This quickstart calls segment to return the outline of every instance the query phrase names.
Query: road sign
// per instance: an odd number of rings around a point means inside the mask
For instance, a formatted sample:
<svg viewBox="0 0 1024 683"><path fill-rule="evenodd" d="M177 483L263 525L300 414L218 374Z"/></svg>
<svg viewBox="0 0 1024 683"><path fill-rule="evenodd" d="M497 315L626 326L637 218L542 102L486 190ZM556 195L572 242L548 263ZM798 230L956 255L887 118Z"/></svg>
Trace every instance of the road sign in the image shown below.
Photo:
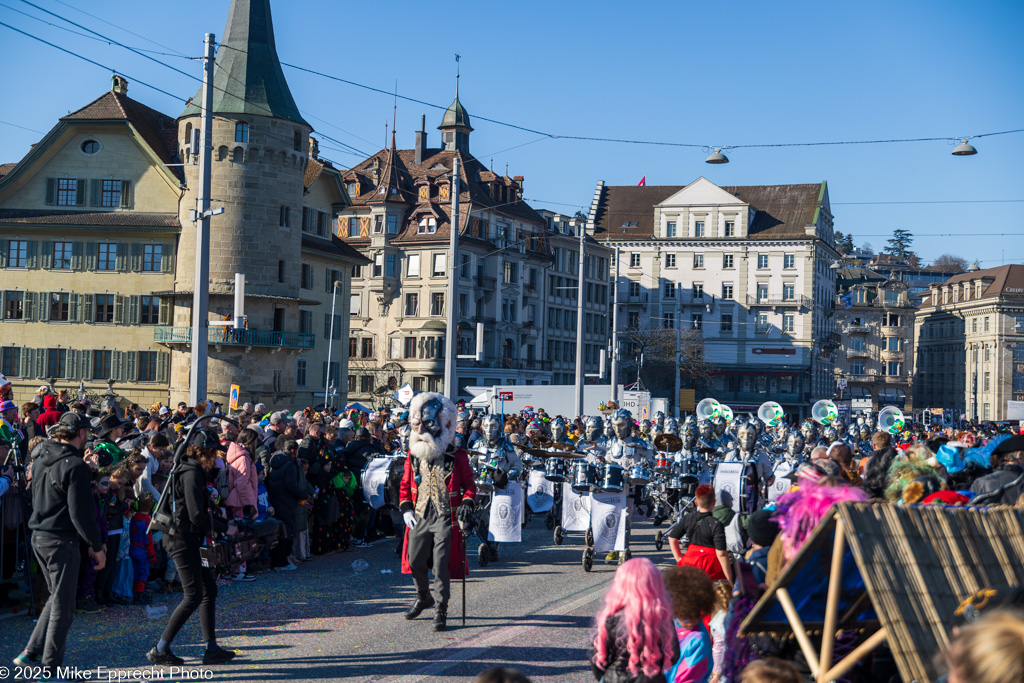
<svg viewBox="0 0 1024 683"><path fill-rule="evenodd" d="M640 415L642 420L647 420L649 417L649 410L648 406L641 406Z"/></svg>
<svg viewBox="0 0 1024 683"><path fill-rule="evenodd" d="M410 384L406 383L396 391L396 399L403 405L408 405L415 393Z"/></svg>
<svg viewBox="0 0 1024 683"><path fill-rule="evenodd" d="M498 400L503 401L510 401L514 400L514 392L508 391L498 392Z"/></svg>
<svg viewBox="0 0 1024 683"><path fill-rule="evenodd" d="M238 410L239 395L240 391L240 385L231 385L230 394L229 406L232 411Z"/></svg>

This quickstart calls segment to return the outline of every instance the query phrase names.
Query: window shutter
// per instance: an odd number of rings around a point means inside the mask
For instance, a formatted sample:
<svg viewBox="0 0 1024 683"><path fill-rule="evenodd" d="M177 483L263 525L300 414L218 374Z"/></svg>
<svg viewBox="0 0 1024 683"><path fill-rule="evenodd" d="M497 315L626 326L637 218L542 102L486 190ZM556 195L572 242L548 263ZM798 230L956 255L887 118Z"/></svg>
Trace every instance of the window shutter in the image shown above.
<svg viewBox="0 0 1024 683"><path fill-rule="evenodd" d="M91 271L96 270L98 263L98 244L94 242L89 242L85 244L86 261L85 259L85 269Z"/></svg>
<svg viewBox="0 0 1024 683"><path fill-rule="evenodd" d="M70 293L69 298L69 322L80 322L80 295L74 293Z"/></svg>
<svg viewBox="0 0 1024 683"><path fill-rule="evenodd" d="M50 303L52 295L48 292L41 292L37 294L37 319L42 322L48 322L49 320Z"/></svg>
<svg viewBox="0 0 1024 683"><path fill-rule="evenodd" d="M172 300L161 298L159 304L159 324L163 326L168 326L172 324L171 316L172 318Z"/></svg>
<svg viewBox="0 0 1024 683"><path fill-rule="evenodd" d="M20 356L20 366L19 373L20 377L27 378L32 377L33 359L34 361L35 350L28 348L22 348Z"/></svg>
<svg viewBox="0 0 1024 683"><path fill-rule="evenodd" d="M93 378L91 376L92 372L92 350L83 350L79 352L80 364L79 372L81 380L89 380Z"/></svg>
<svg viewBox="0 0 1024 683"><path fill-rule="evenodd" d="M38 243L34 240L29 240L27 247L27 260L26 267L32 269L37 268L37 253Z"/></svg>
<svg viewBox="0 0 1024 683"><path fill-rule="evenodd" d="M79 361L79 352L75 350L68 350L66 358L66 379L78 379Z"/></svg>
<svg viewBox="0 0 1024 683"><path fill-rule="evenodd" d="M125 297L118 295L114 295L114 324L125 324Z"/></svg>
<svg viewBox="0 0 1024 683"><path fill-rule="evenodd" d="M81 322L89 323L93 323L93 299L94 295L90 294L83 294L81 297Z"/></svg>
<svg viewBox="0 0 1024 683"><path fill-rule="evenodd" d="M102 185L103 181L99 179L93 179L91 182L91 192L90 205L94 207L100 207L102 203Z"/></svg>
<svg viewBox="0 0 1024 683"><path fill-rule="evenodd" d="M76 183L76 205L80 206L84 206L86 203L87 188L89 179L79 178Z"/></svg>
<svg viewBox="0 0 1024 683"><path fill-rule="evenodd" d="M75 240L72 245L72 257L71 264L73 270L82 270L83 262L83 255L84 243Z"/></svg>
<svg viewBox="0 0 1024 683"><path fill-rule="evenodd" d="M324 338L329 340L331 332L331 318L329 313L324 313Z"/></svg>
<svg viewBox="0 0 1024 683"><path fill-rule="evenodd" d="M119 272L125 272L129 269L127 261L128 259L128 245L124 243L118 243L117 246L116 267Z"/></svg>
<svg viewBox="0 0 1024 683"><path fill-rule="evenodd" d="M41 243L41 266L44 270L52 267L53 246L52 242L43 240Z"/></svg>
<svg viewBox="0 0 1024 683"><path fill-rule="evenodd" d="M34 320L36 293L34 292L24 292L24 298L23 319L26 321L30 321Z"/></svg>
<svg viewBox="0 0 1024 683"><path fill-rule="evenodd" d="M132 181L128 180L121 180L121 191L120 206L121 208L130 209L133 205L133 192Z"/></svg>
<svg viewBox="0 0 1024 683"><path fill-rule="evenodd" d="M137 381L137 366L138 352L133 351L131 352L125 352L125 358L124 375L121 381L130 382Z"/></svg>
<svg viewBox="0 0 1024 683"><path fill-rule="evenodd" d="M37 349L35 356L35 371L34 376L38 378L45 378L47 367L47 349Z"/></svg>
<svg viewBox="0 0 1024 683"><path fill-rule="evenodd" d="M161 271L165 273L173 272L175 256L173 244L165 244L162 251L161 264Z"/></svg>
<svg viewBox="0 0 1024 683"><path fill-rule="evenodd" d="M45 204L50 205L55 204L56 198L56 178L46 178L45 200Z"/></svg>
<svg viewBox="0 0 1024 683"><path fill-rule="evenodd" d="M7 265L8 258L9 240L0 240L0 267L6 267Z"/></svg>
<svg viewBox="0 0 1024 683"><path fill-rule="evenodd" d="M139 296L129 296L128 324L133 325L137 325L140 323Z"/></svg>
<svg viewBox="0 0 1024 683"><path fill-rule="evenodd" d="M131 245L131 259L130 270L133 272L140 272L142 269L142 245L139 243L135 243Z"/></svg>
<svg viewBox="0 0 1024 683"><path fill-rule="evenodd" d="M331 269L326 267L325 272L325 293L331 293L332 286L331 277Z"/></svg>
<svg viewBox="0 0 1024 683"><path fill-rule="evenodd" d="M111 379L117 382L125 381L122 375L124 368L124 352L115 350L111 355Z"/></svg>
<svg viewBox="0 0 1024 683"><path fill-rule="evenodd" d="M157 381L165 384L168 380L169 353L165 352L158 352L157 357Z"/></svg>

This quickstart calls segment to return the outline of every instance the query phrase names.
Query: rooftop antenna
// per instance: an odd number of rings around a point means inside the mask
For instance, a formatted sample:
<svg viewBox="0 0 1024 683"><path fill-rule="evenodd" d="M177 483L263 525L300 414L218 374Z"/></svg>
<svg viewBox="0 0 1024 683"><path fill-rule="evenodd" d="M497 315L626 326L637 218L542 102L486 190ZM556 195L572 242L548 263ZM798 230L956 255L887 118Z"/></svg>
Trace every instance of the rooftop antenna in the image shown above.
<svg viewBox="0 0 1024 683"><path fill-rule="evenodd" d="M394 137L394 132L396 127L397 113L397 93L398 81L397 77L395 82L394 101L394 107L393 116L392 131Z"/></svg>
<svg viewBox="0 0 1024 683"><path fill-rule="evenodd" d="M455 59L457 67L456 86L456 99L458 98L459 92L460 67L459 63L462 56L456 53L455 55Z"/></svg>

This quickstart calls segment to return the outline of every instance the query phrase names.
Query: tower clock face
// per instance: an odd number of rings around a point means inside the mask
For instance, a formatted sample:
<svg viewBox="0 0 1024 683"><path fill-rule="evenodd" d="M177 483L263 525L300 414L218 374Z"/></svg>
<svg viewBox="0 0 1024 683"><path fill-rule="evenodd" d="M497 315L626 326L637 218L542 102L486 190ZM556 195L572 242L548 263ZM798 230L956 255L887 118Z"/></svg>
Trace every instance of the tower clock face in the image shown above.
<svg viewBox="0 0 1024 683"><path fill-rule="evenodd" d="M449 199L450 191L449 186L446 184L440 186L439 191L439 200L445 201Z"/></svg>

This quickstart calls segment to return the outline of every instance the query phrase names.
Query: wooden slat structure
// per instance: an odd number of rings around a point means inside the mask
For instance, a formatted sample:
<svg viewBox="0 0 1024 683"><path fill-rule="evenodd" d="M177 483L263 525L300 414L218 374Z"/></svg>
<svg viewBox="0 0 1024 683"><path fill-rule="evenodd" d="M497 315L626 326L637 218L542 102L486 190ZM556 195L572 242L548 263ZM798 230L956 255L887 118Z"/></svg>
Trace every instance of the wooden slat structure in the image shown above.
<svg viewBox="0 0 1024 683"><path fill-rule="evenodd" d="M884 641L889 645L903 680L925 683L938 677L932 660L947 646L953 613L962 600L981 589L1024 585L1024 509L1001 507L896 506L884 503L842 503L832 509L743 622L740 633L822 631L826 636L818 653L808 637L797 638L817 681L831 681L842 675ZM832 648L837 630L858 628L870 634L855 650L833 666Z"/></svg>

